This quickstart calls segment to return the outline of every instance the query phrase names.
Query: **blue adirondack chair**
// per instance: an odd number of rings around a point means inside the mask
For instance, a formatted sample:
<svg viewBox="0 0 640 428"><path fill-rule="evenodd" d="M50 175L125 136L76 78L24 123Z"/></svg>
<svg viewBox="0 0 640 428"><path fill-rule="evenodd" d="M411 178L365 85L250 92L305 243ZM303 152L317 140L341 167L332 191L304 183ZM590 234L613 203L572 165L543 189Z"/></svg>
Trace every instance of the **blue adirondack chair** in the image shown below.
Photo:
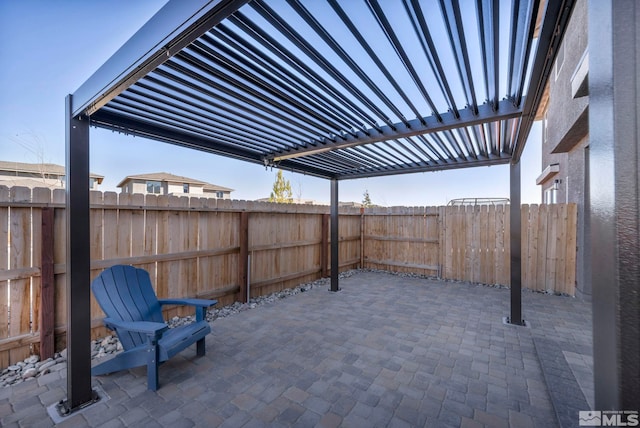
<svg viewBox="0 0 640 428"><path fill-rule="evenodd" d="M125 351L92 368L92 375L96 376L140 366L147 365L147 379L148 389L154 391L158 389L158 366L192 344L196 342L197 356L205 356L205 338L212 330L205 318L206 308L216 304L217 300L189 299L164 299L158 300L152 286L148 272L143 269L122 265L117 265L103 271L91 284L93 293L106 316L103 321L105 326L116 333ZM195 307L196 321L190 324L170 329L162 317L161 305L189 305Z"/></svg>

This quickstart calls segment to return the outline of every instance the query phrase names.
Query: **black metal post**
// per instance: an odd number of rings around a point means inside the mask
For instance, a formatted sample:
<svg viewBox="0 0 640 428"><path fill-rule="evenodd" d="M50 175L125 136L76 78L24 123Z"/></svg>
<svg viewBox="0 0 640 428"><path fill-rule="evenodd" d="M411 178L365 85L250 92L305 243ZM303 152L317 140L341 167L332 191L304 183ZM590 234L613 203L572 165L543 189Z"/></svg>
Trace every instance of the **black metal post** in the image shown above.
<svg viewBox="0 0 640 428"><path fill-rule="evenodd" d="M331 206L330 210L331 222L331 239L330 243L331 249L331 286L330 291L339 291L339 282L338 278L339 270L339 234L338 223L339 211L338 188L338 183L337 179L331 179Z"/></svg>
<svg viewBox="0 0 640 428"><path fill-rule="evenodd" d="M62 414L69 413L95 401L91 385L90 326L90 297L89 192L89 122L72 116L72 95L67 95L66 100L66 290L67 314L67 400L60 403L59 409Z"/></svg>
<svg viewBox="0 0 640 428"><path fill-rule="evenodd" d="M589 4L589 65L590 213L591 259L591 277L593 320L593 342L595 410L640 410L640 224L640 187L639 183L640 165L640 78L640 47L638 36L640 32L640 6L636 0L591 0Z"/></svg>
<svg viewBox="0 0 640 428"><path fill-rule="evenodd" d="M522 318L522 311L521 302L522 298L521 289L521 273L522 271L521 260L521 185L520 162L510 164L510 269L510 299L511 301L509 323L516 325L524 325Z"/></svg>

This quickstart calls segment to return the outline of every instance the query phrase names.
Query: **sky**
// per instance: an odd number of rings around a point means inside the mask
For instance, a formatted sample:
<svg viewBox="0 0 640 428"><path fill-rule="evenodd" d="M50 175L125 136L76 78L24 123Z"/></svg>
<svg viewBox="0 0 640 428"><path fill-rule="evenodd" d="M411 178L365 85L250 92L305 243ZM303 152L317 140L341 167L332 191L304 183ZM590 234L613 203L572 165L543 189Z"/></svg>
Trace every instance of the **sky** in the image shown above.
<svg viewBox="0 0 640 428"><path fill-rule="evenodd" d="M65 134L64 101L66 95L74 92L130 37L165 4L167 0L0 0L0 125L0 161L65 164ZM90 171L105 177L99 190L119 192L118 183L128 175L157 172L165 172L200 180L234 189L232 199L251 200L269 197L277 170L241 161L101 129L91 128ZM369 193L372 203L384 206L419 206L444 205L453 198L509 197L509 166L501 165L343 181L339 182L339 201L362 202L365 191ZM540 189L534 182L541 171L541 138L540 123L535 123L521 159L522 203L540 203ZM290 181L294 197L328 203L330 196L330 182L324 179L288 172L283 175Z"/></svg>

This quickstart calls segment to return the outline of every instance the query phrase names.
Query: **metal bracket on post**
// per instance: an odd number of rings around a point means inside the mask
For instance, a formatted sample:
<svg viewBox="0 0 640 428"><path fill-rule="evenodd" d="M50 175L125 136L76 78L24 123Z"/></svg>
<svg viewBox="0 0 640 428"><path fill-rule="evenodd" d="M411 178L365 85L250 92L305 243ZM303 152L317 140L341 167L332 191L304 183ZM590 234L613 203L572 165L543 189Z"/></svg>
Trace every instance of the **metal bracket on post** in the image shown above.
<svg viewBox="0 0 640 428"><path fill-rule="evenodd" d="M69 403L69 400L61 400L55 405L55 409L58 415L62 418L70 416L77 412L82 410L93 404L97 403L100 399L100 395L94 390L92 390L92 399L76 407L72 408Z"/></svg>

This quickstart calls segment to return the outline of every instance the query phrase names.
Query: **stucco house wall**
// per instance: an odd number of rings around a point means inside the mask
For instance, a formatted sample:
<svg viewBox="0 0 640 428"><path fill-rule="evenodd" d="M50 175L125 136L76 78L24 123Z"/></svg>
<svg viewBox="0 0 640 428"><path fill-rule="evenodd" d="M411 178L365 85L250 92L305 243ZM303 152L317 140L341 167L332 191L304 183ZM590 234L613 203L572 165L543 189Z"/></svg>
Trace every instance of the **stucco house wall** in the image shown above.
<svg viewBox="0 0 640 428"><path fill-rule="evenodd" d="M589 250L586 246L585 233L585 217L588 186L589 137L588 54L588 2L584 0L577 0L554 66L553 75L548 88L548 101L543 115L542 152L541 173L536 183L541 186L542 199L543 203L574 203L578 204L577 267L577 289L579 294L591 294L591 290L586 289L588 271L587 260Z"/></svg>

